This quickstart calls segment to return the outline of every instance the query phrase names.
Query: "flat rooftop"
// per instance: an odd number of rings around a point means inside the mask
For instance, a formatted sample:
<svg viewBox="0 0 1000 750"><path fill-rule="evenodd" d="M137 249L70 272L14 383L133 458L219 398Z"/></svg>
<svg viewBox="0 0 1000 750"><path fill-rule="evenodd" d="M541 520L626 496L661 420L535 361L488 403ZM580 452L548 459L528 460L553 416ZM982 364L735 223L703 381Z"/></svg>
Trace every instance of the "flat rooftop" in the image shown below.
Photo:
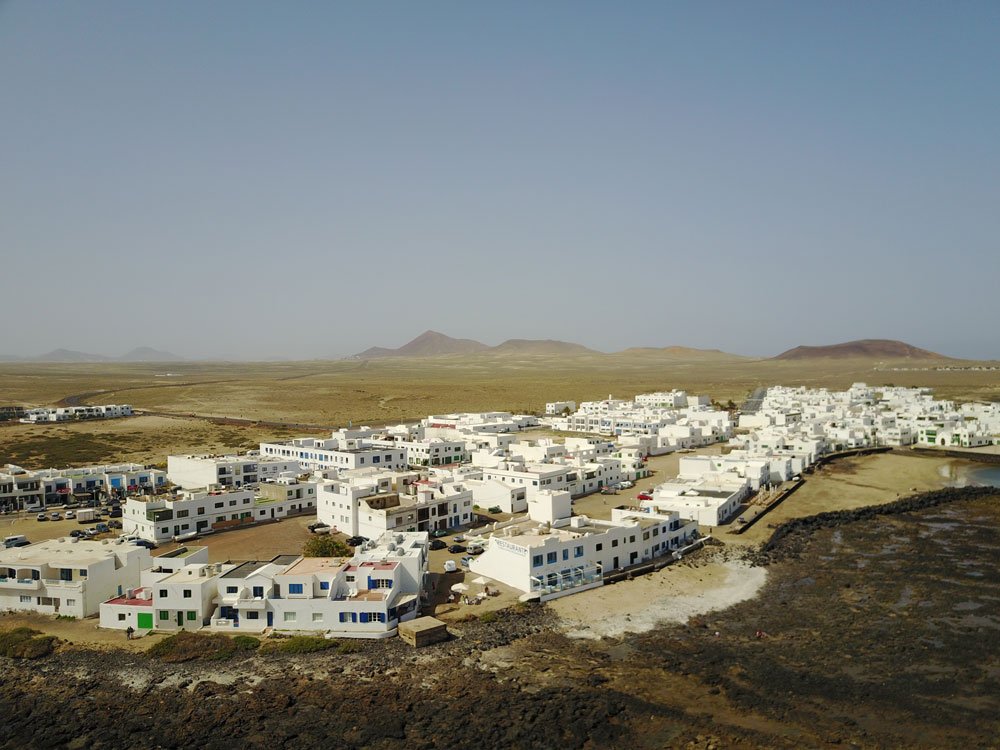
<svg viewBox="0 0 1000 750"><path fill-rule="evenodd" d="M147 607L153 607L153 600L151 595L147 598L142 597L143 594L149 594L150 590L146 588L135 589L132 597L122 596L103 602L107 604Z"/></svg>
<svg viewBox="0 0 1000 750"><path fill-rule="evenodd" d="M293 565L284 572L284 575L307 575L324 572L338 572L346 566L347 562L347 558L342 558L304 557L297 563Z"/></svg>
<svg viewBox="0 0 1000 750"><path fill-rule="evenodd" d="M66 563L83 565L104 560L115 554L116 550L131 549L139 549L131 545L105 544L99 541L88 541L70 542L68 537L61 539L42 541L27 546L0 550L0 565L15 567L19 565L60 565Z"/></svg>
<svg viewBox="0 0 1000 750"><path fill-rule="evenodd" d="M200 546L191 547L183 546L157 556L156 557L168 559L182 559L197 553L207 548Z"/></svg>

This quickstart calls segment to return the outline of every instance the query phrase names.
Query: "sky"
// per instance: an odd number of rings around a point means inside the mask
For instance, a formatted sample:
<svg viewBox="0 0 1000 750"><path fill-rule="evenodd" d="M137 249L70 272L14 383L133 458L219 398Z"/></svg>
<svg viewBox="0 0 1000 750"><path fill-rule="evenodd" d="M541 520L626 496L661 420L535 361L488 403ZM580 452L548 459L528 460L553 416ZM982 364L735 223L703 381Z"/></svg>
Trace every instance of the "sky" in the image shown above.
<svg viewBox="0 0 1000 750"><path fill-rule="evenodd" d="M194 358L309 358L350 354L374 345L397 347L428 328L497 345L506 338L555 338L611 352L633 346L683 345L768 356L797 345L888 337L957 357L1000 358L996 287L1000 268L1000 2L627 2L377 2L47 3L0 0L0 216L1 354L34 355L59 347L111 355L146 345Z"/></svg>

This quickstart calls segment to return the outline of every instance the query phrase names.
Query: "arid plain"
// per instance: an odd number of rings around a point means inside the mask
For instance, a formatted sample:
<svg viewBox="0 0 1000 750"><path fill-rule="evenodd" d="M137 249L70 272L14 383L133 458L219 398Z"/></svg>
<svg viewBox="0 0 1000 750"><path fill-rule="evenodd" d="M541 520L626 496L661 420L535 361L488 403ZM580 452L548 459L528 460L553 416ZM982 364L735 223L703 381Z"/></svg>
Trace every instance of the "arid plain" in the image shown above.
<svg viewBox="0 0 1000 750"><path fill-rule="evenodd" d="M952 360L908 360L836 359L792 360L754 359L692 349L665 349L606 354L551 355L499 354L279 363L0 364L0 404L129 403L146 415L114 422L45 426L10 424L0 428L0 463L12 462L35 468L124 460L158 463L170 452L250 448L263 439L299 434L317 434L327 428L350 423L376 425L417 419L432 413L481 410L541 411L546 401L572 399L576 401L674 388L708 395L721 404L741 402L754 388L775 384L843 388L855 382L933 387L938 398L972 400L1000 398L1000 378L995 370L939 369L966 365Z"/></svg>

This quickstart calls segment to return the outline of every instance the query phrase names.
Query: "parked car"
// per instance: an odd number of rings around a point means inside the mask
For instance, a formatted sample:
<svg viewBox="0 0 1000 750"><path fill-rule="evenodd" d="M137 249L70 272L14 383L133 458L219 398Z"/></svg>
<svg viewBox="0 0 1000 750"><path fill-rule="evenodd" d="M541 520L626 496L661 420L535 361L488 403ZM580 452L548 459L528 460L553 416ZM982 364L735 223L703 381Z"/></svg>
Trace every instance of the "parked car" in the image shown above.
<svg viewBox="0 0 1000 750"><path fill-rule="evenodd" d="M64 516L67 520L75 518L76 513L72 510L68 510L67 512L66 510L65 516Z"/></svg>
<svg viewBox="0 0 1000 750"><path fill-rule="evenodd" d="M117 506L110 509L109 516L111 518L122 518L122 510L120 506Z"/></svg>
<svg viewBox="0 0 1000 750"><path fill-rule="evenodd" d="M633 487L634 483L630 481L622 481L617 485L617 489L629 489Z"/></svg>
<svg viewBox="0 0 1000 750"><path fill-rule="evenodd" d="M107 523L97 523L94 528L95 533L106 533L110 531L110 528Z"/></svg>
<svg viewBox="0 0 1000 750"><path fill-rule="evenodd" d="M489 513L493 513L496 514L501 513L503 512L501 507L499 506L491 506L488 510Z"/></svg>
<svg viewBox="0 0 1000 750"><path fill-rule="evenodd" d="M640 493L637 495L637 499L641 501L648 501L653 499L653 498L650 494L646 493Z"/></svg>
<svg viewBox="0 0 1000 750"><path fill-rule="evenodd" d="M465 540L465 536L461 534L458 534L453 537L453 541L457 543L460 542L464 542Z"/></svg>
<svg viewBox="0 0 1000 750"><path fill-rule="evenodd" d="M461 566L465 568L469 568L473 557L465 556L460 559Z"/></svg>
<svg viewBox="0 0 1000 750"><path fill-rule="evenodd" d="M144 547L151 550L158 548L156 544L148 540L144 539L138 539L132 541L133 545Z"/></svg>
<svg viewBox="0 0 1000 750"><path fill-rule="evenodd" d="M48 515L50 515L50 519L53 521L58 521L62 519L62 517L60 513L56 512L52 512Z"/></svg>
<svg viewBox="0 0 1000 750"><path fill-rule="evenodd" d="M366 537L362 536L358 536L353 536L347 539L346 541L348 545L354 547L359 546L370 540Z"/></svg>
<svg viewBox="0 0 1000 750"><path fill-rule="evenodd" d="M328 524L319 522L311 524L307 527L310 532L317 534L322 534L330 532L331 528Z"/></svg>
<svg viewBox="0 0 1000 750"><path fill-rule="evenodd" d="M437 550L444 549L448 546L445 542L439 539L432 539L429 544L429 548L432 550Z"/></svg>
<svg viewBox="0 0 1000 750"><path fill-rule="evenodd" d="M4 539L4 548L8 548L24 546L31 544L24 535L12 535L14 536L9 536Z"/></svg>
<svg viewBox="0 0 1000 750"><path fill-rule="evenodd" d="M122 529L122 522L118 520L110 520L108 523L109 528L114 529Z"/></svg>
<svg viewBox="0 0 1000 750"><path fill-rule="evenodd" d="M82 538L87 537L86 531L78 529L74 529L69 532L69 536L73 537Z"/></svg>
<svg viewBox="0 0 1000 750"><path fill-rule="evenodd" d="M453 554L465 553L467 551L465 547L461 545L457 544L453 544L448 547L448 551Z"/></svg>
<svg viewBox="0 0 1000 750"><path fill-rule="evenodd" d="M454 560L448 560L444 561L443 568L446 573L456 572L457 566Z"/></svg>
<svg viewBox="0 0 1000 750"><path fill-rule="evenodd" d="M45 521L49 520L47 515L44 513L38 513L36 517L37 522L38 521Z"/></svg>
<svg viewBox="0 0 1000 750"><path fill-rule="evenodd" d="M448 531L445 529L437 529L430 532L430 536L433 538L438 538L443 537L448 535Z"/></svg>
<svg viewBox="0 0 1000 750"><path fill-rule="evenodd" d="M477 555L482 554L485 550L481 545L477 544L470 544L467 548L467 553L470 555Z"/></svg>

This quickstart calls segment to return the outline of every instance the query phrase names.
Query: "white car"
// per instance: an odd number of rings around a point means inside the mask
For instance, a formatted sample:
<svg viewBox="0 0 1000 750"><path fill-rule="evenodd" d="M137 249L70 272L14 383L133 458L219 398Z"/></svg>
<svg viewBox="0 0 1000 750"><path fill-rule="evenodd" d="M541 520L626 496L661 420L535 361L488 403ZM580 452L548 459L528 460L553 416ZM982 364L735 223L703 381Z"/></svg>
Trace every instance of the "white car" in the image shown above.
<svg viewBox="0 0 1000 750"><path fill-rule="evenodd" d="M65 513L65 518L68 519L74 519L76 516L75 512L71 510L70 510Z"/></svg>

